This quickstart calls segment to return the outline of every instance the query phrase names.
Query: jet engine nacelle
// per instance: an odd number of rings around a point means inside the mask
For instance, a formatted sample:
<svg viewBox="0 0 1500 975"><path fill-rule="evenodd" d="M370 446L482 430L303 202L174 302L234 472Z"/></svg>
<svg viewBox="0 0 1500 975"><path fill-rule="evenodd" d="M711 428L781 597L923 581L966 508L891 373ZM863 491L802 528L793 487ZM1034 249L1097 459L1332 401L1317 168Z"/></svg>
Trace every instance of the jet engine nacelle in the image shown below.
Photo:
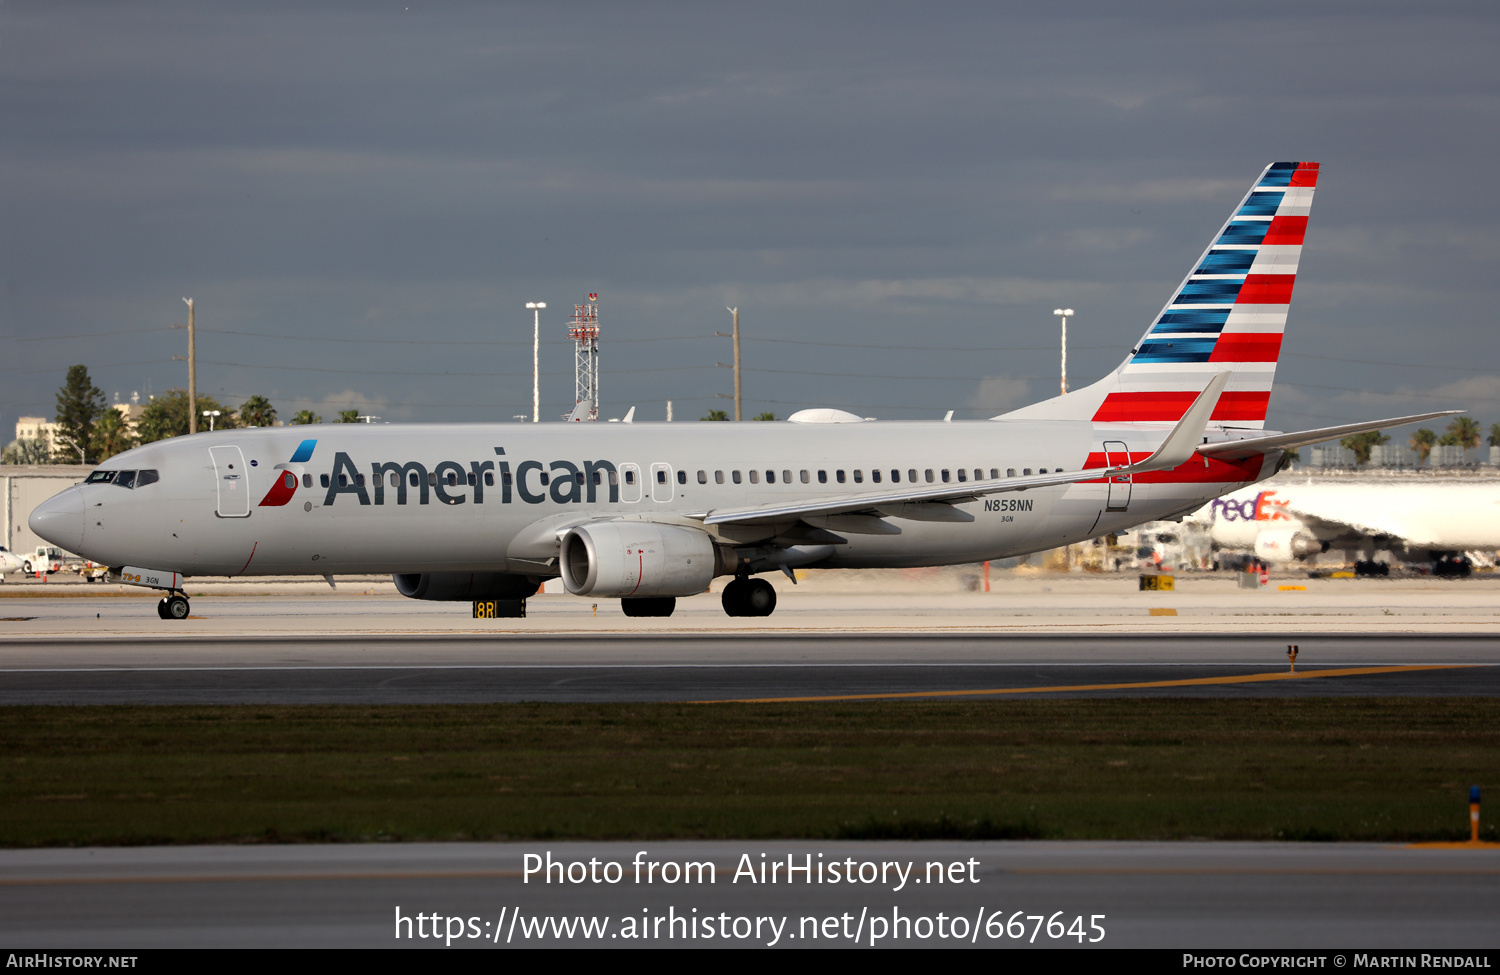
<svg viewBox="0 0 1500 975"><path fill-rule="evenodd" d="M1288 562L1322 552L1325 546L1317 539L1294 529L1284 529L1271 531L1262 531L1256 537L1254 548L1255 555L1263 561Z"/></svg>
<svg viewBox="0 0 1500 975"><path fill-rule="evenodd" d="M572 529L562 538L560 565L565 588L572 594L608 597L660 597L693 595L707 590L718 566L716 545L709 535L696 529L636 521L589 523Z"/></svg>
<svg viewBox="0 0 1500 975"><path fill-rule="evenodd" d="M442 601L515 600L524 599L536 593L540 586L540 579L535 576L488 572L462 573L446 573L395 574L393 578L398 592L404 596L416 599Z"/></svg>

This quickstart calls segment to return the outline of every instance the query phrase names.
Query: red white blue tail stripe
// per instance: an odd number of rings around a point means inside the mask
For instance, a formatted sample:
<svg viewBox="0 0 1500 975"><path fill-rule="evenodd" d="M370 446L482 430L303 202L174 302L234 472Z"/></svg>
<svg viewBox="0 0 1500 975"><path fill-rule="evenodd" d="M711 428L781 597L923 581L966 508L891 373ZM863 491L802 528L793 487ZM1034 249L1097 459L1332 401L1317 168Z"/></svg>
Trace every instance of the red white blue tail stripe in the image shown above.
<svg viewBox="0 0 1500 975"><path fill-rule="evenodd" d="M1115 376L1115 383L1092 418L1101 422L1177 422L1214 373L1228 369L1233 376L1213 415L1213 421L1237 427L1263 427L1319 167L1313 162L1276 162L1267 167Z"/></svg>

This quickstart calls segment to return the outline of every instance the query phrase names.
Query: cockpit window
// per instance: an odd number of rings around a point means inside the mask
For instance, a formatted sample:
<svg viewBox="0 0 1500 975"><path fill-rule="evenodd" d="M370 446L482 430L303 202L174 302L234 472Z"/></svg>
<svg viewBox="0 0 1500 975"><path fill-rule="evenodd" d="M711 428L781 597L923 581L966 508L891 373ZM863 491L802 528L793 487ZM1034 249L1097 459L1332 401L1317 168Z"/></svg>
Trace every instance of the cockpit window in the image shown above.
<svg viewBox="0 0 1500 975"><path fill-rule="evenodd" d="M113 481L118 472L114 470L94 470L88 477L85 483L108 483Z"/></svg>
<svg viewBox="0 0 1500 975"><path fill-rule="evenodd" d="M135 486L139 488L159 481L159 474L157 470L151 469L143 469L138 472L135 481Z"/></svg>
<svg viewBox="0 0 1500 975"><path fill-rule="evenodd" d="M128 488L133 488L137 477L137 472L133 470L121 471L113 482L117 486Z"/></svg>

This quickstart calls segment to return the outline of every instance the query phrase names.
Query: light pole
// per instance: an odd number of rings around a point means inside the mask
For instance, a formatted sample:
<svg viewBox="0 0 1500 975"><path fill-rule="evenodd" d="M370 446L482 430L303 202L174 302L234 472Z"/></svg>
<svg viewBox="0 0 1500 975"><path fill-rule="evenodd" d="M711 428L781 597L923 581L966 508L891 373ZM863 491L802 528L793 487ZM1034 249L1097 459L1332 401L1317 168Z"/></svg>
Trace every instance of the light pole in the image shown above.
<svg viewBox="0 0 1500 975"><path fill-rule="evenodd" d="M1073 308L1060 308L1054 310L1054 315L1061 317L1061 378L1060 382L1061 394L1067 394L1066 363L1067 333L1066 329L1068 317L1075 315Z"/></svg>
<svg viewBox="0 0 1500 975"><path fill-rule="evenodd" d="M222 414L222 411L216 410L205 410L200 412L204 416L209 418L210 426L210 432L213 432L215 427L215 419Z"/></svg>
<svg viewBox="0 0 1500 975"><path fill-rule="evenodd" d="M547 304L540 302L527 302L526 307L534 311L533 373L533 408L532 423L539 423L539 311L545 308Z"/></svg>
<svg viewBox="0 0 1500 975"><path fill-rule="evenodd" d="M195 315L194 300L190 298L183 298L189 309L188 323L187 327L189 339L188 359L189 373L188 406L190 434L197 433L196 380L195 337Z"/></svg>
<svg viewBox="0 0 1500 975"><path fill-rule="evenodd" d="M716 335L724 337L732 337L733 341L734 409L734 421L742 420L741 407L740 336L739 331L738 309L733 307L726 307L733 317L732 333L728 334L716 331Z"/></svg>

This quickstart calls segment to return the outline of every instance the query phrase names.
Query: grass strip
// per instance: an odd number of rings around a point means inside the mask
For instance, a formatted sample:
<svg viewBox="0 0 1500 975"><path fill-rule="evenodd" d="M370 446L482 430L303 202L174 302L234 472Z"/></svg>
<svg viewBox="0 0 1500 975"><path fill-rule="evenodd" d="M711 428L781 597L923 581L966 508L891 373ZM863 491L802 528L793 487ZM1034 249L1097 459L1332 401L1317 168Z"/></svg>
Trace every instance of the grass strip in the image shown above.
<svg viewBox="0 0 1500 975"><path fill-rule="evenodd" d="M1467 839L1467 787L1500 783L1500 700L1490 698L1156 699L887 701L820 704L508 704L417 706L18 707L0 710L0 845L561 838L929 838L1451 840ZM1492 803L1487 806L1484 837L1496 838Z"/></svg>

